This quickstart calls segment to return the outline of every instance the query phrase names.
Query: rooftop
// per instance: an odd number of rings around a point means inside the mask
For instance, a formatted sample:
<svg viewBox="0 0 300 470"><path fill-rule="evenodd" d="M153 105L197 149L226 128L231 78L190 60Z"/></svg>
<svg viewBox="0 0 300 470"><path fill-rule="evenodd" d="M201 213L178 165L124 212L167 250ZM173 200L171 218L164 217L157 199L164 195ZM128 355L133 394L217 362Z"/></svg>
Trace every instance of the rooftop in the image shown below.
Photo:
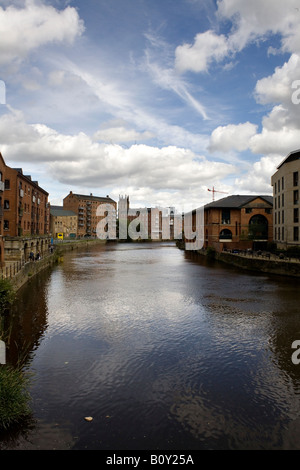
<svg viewBox="0 0 300 470"><path fill-rule="evenodd" d="M63 206L51 206L50 209L50 214L53 216L77 216L77 214L72 211L63 209Z"/></svg>
<svg viewBox="0 0 300 470"><path fill-rule="evenodd" d="M283 165L292 161L294 161L300 158L300 149L299 149L291 152L290 153L280 164L277 168L278 169L280 169Z"/></svg>
<svg viewBox="0 0 300 470"><path fill-rule="evenodd" d="M268 205L273 205L273 197L266 195L232 195L205 205L205 209L214 208L241 208L258 198L263 199Z"/></svg>
<svg viewBox="0 0 300 470"><path fill-rule="evenodd" d="M115 203L115 201L111 198L109 196L103 197L94 196L93 194L87 195L77 194L70 191L69 195L67 197L71 195L72 195L82 200L88 200L100 202L110 202Z"/></svg>

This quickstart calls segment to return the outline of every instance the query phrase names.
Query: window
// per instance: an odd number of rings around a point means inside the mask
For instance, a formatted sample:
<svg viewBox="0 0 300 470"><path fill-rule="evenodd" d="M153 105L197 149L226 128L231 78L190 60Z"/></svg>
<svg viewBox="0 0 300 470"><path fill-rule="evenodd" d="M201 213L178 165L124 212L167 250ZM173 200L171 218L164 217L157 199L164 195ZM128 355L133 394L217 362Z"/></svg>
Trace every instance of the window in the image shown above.
<svg viewBox="0 0 300 470"><path fill-rule="evenodd" d="M282 177L282 190L284 190L284 177Z"/></svg>
<svg viewBox="0 0 300 470"><path fill-rule="evenodd" d="M293 197L294 204L298 204L299 200L299 192L298 190L294 190Z"/></svg>
<svg viewBox="0 0 300 470"><path fill-rule="evenodd" d="M232 232L230 230L226 229L225 229L221 231L219 237L220 240L232 240Z"/></svg>
<svg viewBox="0 0 300 470"><path fill-rule="evenodd" d="M284 227L282 227L282 241L284 241Z"/></svg>
<svg viewBox="0 0 300 470"><path fill-rule="evenodd" d="M294 241L299 241L299 229L298 227L294 227L294 235L293 233L294 237Z"/></svg>
<svg viewBox="0 0 300 470"><path fill-rule="evenodd" d="M282 201L281 202L283 208L284 206L284 194L282 194Z"/></svg>
<svg viewBox="0 0 300 470"><path fill-rule="evenodd" d="M282 223L280 221L280 212L278 212L278 224Z"/></svg>
<svg viewBox="0 0 300 470"><path fill-rule="evenodd" d="M6 179L5 180L5 190L9 190L10 188L10 180Z"/></svg>
<svg viewBox="0 0 300 470"><path fill-rule="evenodd" d="M245 211L247 214L250 213L252 213L252 208L246 208Z"/></svg>
<svg viewBox="0 0 300 470"><path fill-rule="evenodd" d="M281 221L283 225L284 223L284 211L282 211L282 218Z"/></svg>
<svg viewBox="0 0 300 470"><path fill-rule="evenodd" d="M293 186L298 186L298 182L299 176L298 171L297 171L293 173Z"/></svg>
<svg viewBox="0 0 300 470"><path fill-rule="evenodd" d="M274 192L276 195L277 191L277 183L275 183L274 188Z"/></svg>
<svg viewBox="0 0 300 470"><path fill-rule="evenodd" d="M278 196L278 208L280 208L280 196Z"/></svg>
<svg viewBox="0 0 300 470"><path fill-rule="evenodd" d="M228 209L223 209L222 212L222 224L230 224L230 210Z"/></svg>
<svg viewBox="0 0 300 470"><path fill-rule="evenodd" d="M278 180L278 192L280 192L280 180Z"/></svg>
<svg viewBox="0 0 300 470"><path fill-rule="evenodd" d="M8 220L4 220L4 230L9 230L9 221Z"/></svg>
<svg viewBox="0 0 300 470"><path fill-rule="evenodd" d="M277 223L277 212L275 212L275 226Z"/></svg>
<svg viewBox="0 0 300 470"><path fill-rule="evenodd" d="M294 208L294 223L299 223L299 210L298 208Z"/></svg>
<svg viewBox="0 0 300 470"><path fill-rule="evenodd" d="M273 213L272 212L271 208L266 208L265 211L265 213L269 214Z"/></svg>
<svg viewBox="0 0 300 470"><path fill-rule="evenodd" d="M8 210L10 207L9 200L4 200L4 209Z"/></svg>

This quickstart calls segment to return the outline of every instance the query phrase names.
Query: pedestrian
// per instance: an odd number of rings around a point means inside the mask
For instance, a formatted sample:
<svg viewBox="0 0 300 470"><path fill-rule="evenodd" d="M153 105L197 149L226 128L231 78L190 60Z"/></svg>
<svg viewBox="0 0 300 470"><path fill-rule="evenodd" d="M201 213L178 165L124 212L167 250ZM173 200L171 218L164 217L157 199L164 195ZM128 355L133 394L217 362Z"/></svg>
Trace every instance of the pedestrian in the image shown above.
<svg viewBox="0 0 300 470"><path fill-rule="evenodd" d="M29 257L29 260L32 261L34 261L34 254L31 250Z"/></svg>

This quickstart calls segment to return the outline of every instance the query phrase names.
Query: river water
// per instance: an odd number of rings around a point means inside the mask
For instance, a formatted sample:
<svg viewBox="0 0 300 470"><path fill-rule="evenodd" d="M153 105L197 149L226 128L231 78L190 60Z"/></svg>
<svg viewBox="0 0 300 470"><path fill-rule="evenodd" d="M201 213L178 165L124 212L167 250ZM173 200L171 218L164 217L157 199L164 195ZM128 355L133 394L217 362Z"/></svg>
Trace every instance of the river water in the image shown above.
<svg viewBox="0 0 300 470"><path fill-rule="evenodd" d="M244 449L300 449L300 366L292 362L292 342L300 339L299 280L251 273L197 257L190 252L179 251L172 243L116 244L91 246L84 250L65 254L63 262L54 268L43 272L20 290L10 325L11 335L8 359L12 363L22 356L26 358L26 369L32 374L30 392L32 399L33 423L1 439L1 449L145 450Z"/></svg>

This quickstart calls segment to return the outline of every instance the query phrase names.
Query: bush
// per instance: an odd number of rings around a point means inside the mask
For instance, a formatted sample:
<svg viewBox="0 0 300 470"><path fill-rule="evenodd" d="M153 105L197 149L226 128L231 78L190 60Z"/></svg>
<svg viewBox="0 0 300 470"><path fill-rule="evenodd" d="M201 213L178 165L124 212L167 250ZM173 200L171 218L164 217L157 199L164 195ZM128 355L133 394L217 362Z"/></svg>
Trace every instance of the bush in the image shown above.
<svg viewBox="0 0 300 470"><path fill-rule="evenodd" d="M29 377L19 368L14 368L8 365L2 365L0 368L0 431L5 431L12 426L20 423L31 415L31 411L29 405L30 396L28 390L27 391Z"/></svg>
<svg viewBox="0 0 300 470"><path fill-rule="evenodd" d="M2 279L4 280L0 280L0 314L4 312L14 301L16 295L13 287L9 279Z"/></svg>

